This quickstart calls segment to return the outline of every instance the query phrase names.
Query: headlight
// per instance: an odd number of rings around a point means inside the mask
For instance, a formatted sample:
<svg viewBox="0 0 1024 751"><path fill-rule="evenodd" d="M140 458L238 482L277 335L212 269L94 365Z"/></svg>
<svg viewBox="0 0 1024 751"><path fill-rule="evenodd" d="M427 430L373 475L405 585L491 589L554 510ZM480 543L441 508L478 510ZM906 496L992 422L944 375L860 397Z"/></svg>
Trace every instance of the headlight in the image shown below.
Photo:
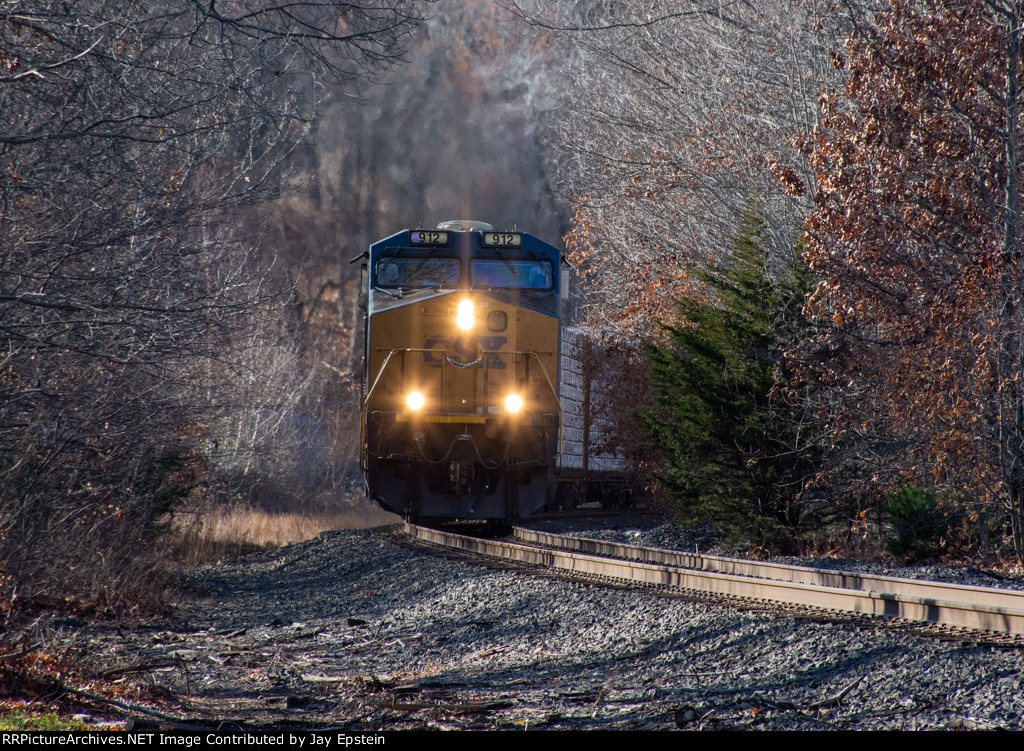
<svg viewBox="0 0 1024 751"><path fill-rule="evenodd" d="M408 394L406 401L407 406L414 411L420 410L425 405L425 397L421 392L413 391Z"/></svg>
<svg viewBox="0 0 1024 751"><path fill-rule="evenodd" d="M468 299L464 299L459 303L456 322L460 329L467 330L472 329L475 323L474 310L474 306L472 301Z"/></svg>
<svg viewBox="0 0 1024 751"><path fill-rule="evenodd" d="M505 409L511 413L517 413L523 408L523 399L517 394L511 394L505 398Z"/></svg>

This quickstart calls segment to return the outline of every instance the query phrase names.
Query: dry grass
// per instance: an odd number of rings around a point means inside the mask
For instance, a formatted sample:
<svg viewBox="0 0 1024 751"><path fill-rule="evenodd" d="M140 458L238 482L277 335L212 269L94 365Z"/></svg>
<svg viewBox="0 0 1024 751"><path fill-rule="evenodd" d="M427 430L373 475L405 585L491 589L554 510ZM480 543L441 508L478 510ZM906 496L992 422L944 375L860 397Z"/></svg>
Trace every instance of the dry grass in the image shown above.
<svg viewBox="0 0 1024 751"><path fill-rule="evenodd" d="M200 514L178 515L171 523L170 545L175 557L183 563L190 564L228 559L255 550L283 546L312 539L329 530L360 529L398 523L400 518L376 507L367 505L334 512L312 513L288 512L270 512L249 508L222 509Z"/></svg>

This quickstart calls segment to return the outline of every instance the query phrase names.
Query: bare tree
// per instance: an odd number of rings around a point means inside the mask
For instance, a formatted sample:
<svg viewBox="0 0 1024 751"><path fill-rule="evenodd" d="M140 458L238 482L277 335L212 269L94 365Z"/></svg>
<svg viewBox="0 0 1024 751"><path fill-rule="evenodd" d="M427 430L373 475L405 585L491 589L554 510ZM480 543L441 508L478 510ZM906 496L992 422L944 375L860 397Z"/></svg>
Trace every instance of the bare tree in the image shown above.
<svg viewBox="0 0 1024 751"><path fill-rule="evenodd" d="M556 141L565 151L558 170L564 190L577 202L576 227L568 240L576 261L600 291L593 312L613 325L671 318L676 297L701 292L692 272L727 249L752 201L762 206L776 270L785 266L809 209L814 182L794 142L808 135L818 120L818 95L837 78L831 56L840 39L841 20L824 3L765 0L740 3L659 1L655 2L544 4L534 12L525 4L518 6L525 18L561 39L571 78L561 115L553 125Z"/></svg>
<svg viewBox="0 0 1024 751"><path fill-rule="evenodd" d="M273 300L286 299L255 251L259 238L240 233L239 213L275 189L281 163L306 136L321 103L323 81L345 82L400 60L402 42L418 21L415 0L391 0L373 5L313 0L288 3L185 1L160 6L135 0L83 0L73 3L17 0L0 4L0 275L0 551L7 574L24 597L44 591L113 602L129 596L120 579L137 564L140 548L130 542L150 537L161 514L208 479L211 425L247 366L240 358L254 326Z"/></svg>

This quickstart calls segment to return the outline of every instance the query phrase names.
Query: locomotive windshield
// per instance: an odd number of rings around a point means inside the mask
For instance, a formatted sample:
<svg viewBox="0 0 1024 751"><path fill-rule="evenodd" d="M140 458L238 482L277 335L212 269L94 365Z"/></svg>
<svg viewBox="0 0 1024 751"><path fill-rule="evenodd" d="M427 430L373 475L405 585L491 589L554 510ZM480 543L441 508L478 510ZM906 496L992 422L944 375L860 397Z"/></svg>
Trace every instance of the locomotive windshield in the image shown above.
<svg viewBox="0 0 1024 751"><path fill-rule="evenodd" d="M538 289L550 289L553 284L552 262L546 260L526 259L474 259L471 263L471 284L476 285L503 288Z"/></svg>
<svg viewBox="0 0 1024 751"><path fill-rule="evenodd" d="M436 257L392 257L386 256L378 259L375 267L376 285L385 288L412 288L446 286L457 286L460 274L460 263L458 258Z"/></svg>

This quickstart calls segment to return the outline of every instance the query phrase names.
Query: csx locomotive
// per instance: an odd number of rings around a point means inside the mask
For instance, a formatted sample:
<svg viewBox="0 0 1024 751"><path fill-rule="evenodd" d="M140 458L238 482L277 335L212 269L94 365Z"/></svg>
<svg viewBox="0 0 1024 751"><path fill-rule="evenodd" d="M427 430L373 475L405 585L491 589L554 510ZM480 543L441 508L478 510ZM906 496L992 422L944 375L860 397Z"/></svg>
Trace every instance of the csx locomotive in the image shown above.
<svg viewBox="0 0 1024 751"><path fill-rule="evenodd" d="M432 229L405 230L371 245L364 273L366 343L363 377L361 460L370 496L387 509L411 519L469 519L509 521L528 516L552 501L562 421L558 392L561 305L568 288L559 249L524 232L496 230L483 222L451 221Z"/></svg>

